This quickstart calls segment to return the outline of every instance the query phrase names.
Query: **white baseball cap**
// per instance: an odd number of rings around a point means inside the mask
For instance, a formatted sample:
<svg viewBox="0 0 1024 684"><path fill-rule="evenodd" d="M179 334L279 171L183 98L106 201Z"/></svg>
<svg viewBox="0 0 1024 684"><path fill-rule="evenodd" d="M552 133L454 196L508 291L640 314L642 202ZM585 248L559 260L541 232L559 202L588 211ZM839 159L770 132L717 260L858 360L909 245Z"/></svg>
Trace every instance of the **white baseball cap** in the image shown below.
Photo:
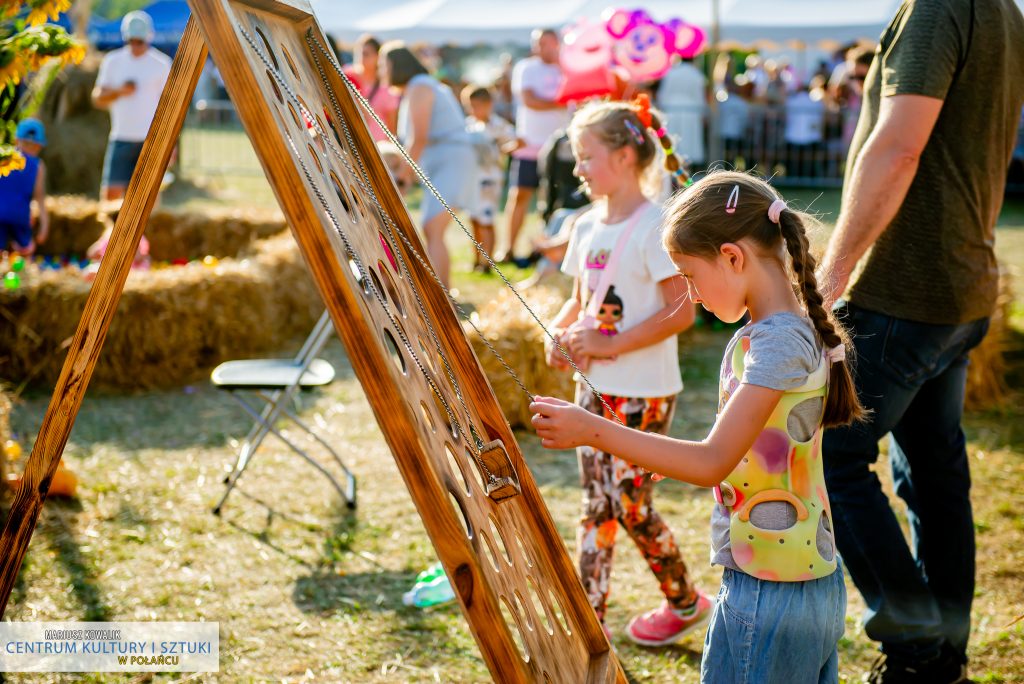
<svg viewBox="0 0 1024 684"><path fill-rule="evenodd" d="M152 41L154 33L153 23L150 15L143 11L133 11L126 14L123 18L121 24L121 32L123 40L126 42L133 39L142 40L148 44Z"/></svg>

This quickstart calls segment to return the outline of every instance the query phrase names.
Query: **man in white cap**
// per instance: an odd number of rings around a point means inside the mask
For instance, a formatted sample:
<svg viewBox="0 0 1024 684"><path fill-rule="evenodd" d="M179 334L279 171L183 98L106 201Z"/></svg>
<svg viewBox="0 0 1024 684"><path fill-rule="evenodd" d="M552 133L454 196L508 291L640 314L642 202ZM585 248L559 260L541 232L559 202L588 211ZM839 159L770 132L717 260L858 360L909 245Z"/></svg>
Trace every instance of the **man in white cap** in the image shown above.
<svg viewBox="0 0 1024 684"><path fill-rule="evenodd" d="M123 16L121 31L125 46L107 54L101 64L92 97L95 107L109 109L111 117L111 130L103 168L101 195L104 200L115 200L123 197L137 162L170 70L171 62L170 58L150 45L154 35L152 19L146 12L134 11Z"/></svg>

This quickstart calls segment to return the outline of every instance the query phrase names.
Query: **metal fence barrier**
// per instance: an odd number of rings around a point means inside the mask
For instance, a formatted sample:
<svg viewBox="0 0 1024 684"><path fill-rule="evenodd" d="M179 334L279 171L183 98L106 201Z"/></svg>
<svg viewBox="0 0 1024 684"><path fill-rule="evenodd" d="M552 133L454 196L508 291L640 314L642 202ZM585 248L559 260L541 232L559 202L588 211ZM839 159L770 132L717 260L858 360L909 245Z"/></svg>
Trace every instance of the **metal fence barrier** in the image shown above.
<svg viewBox="0 0 1024 684"><path fill-rule="evenodd" d="M819 102L805 100L778 105L748 103L735 95L718 104L718 128L722 155L715 161L740 170L756 170L781 185L824 187L841 187L845 171L847 154L859 114L859 108L836 109ZM227 100L198 100L190 110L185 123L179 148L179 173L185 178L254 177L264 175L251 144L242 127L231 102ZM701 131L704 155L708 150L708 109L702 106L669 109L666 113L669 131ZM1015 160L1010 172L1009 192L1024 192L1024 146L1018 144L1023 158ZM685 140L677 140L675 148L685 155L688 147ZM707 166L706 161L694 160L697 168ZM1023 117L1020 135L1024 136Z"/></svg>

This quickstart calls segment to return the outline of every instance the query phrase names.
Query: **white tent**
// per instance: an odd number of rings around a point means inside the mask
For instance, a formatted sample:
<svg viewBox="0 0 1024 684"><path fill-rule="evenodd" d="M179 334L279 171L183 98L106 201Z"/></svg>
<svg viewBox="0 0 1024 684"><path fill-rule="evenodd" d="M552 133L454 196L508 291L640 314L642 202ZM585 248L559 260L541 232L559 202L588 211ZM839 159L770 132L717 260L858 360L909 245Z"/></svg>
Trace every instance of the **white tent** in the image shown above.
<svg viewBox="0 0 1024 684"><path fill-rule="evenodd" d="M396 38L440 44L527 43L531 29L539 27L560 27L583 15L595 19L608 7L643 7L657 20L679 17L703 27L710 34L717 2L721 39L747 44L756 40L817 42L823 40L845 42L862 38L875 39L894 14L901 0L642 0L618 2L611 0L312 0L323 28L345 43L366 31L383 39Z"/></svg>

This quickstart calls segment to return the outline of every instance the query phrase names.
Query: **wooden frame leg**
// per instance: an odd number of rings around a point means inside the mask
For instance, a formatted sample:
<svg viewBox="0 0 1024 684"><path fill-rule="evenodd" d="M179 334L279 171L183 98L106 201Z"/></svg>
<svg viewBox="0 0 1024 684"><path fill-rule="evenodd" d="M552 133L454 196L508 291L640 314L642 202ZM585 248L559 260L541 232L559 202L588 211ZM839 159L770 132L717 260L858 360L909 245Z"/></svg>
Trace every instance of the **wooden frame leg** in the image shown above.
<svg viewBox="0 0 1024 684"><path fill-rule="evenodd" d="M160 184L181 129L207 55L206 45L194 19L190 18L186 27L139 160L130 182L106 252L91 290L18 490L0 538L0 619L4 612L50 485L86 391L143 233L156 200Z"/></svg>

